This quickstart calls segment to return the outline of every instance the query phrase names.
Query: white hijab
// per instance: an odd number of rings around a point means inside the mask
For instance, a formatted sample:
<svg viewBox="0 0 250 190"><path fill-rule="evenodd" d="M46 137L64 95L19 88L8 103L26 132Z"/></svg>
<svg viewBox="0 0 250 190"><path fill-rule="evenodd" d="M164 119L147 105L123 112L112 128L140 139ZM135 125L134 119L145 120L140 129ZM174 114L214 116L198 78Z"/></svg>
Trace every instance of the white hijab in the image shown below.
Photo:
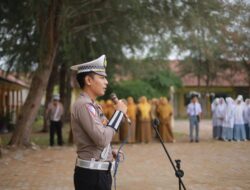
<svg viewBox="0 0 250 190"><path fill-rule="evenodd" d="M246 99L245 102L243 114L243 118L245 123L250 123L250 99Z"/></svg>
<svg viewBox="0 0 250 190"><path fill-rule="evenodd" d="M235 109L234 118L235 124L244 124L243 116L244 104L242 95L238 95L237 99L236 97Z"/></svg>
<svg viewBox="0 0 250 190"><path fill-rule="evenodd" d="M211 107L212 113L218 105L219 103L219 98L215 98L211 105Z"/></svg>
<svg viewBox="0 0 250 190"><path fill-rule="evenodd" d="M224 98L219 98L218 113L219 117L224 117L225 115L226 108L226 104Z"/></svg>
<svg viewBox="0 0 250 190"><path fill-rule="evenodd" d="M227 97L226 100L226 115L224 123L224 126L228 127L233 128L234 123L234 119L235 103L234 101L231 97Z"/></svg>

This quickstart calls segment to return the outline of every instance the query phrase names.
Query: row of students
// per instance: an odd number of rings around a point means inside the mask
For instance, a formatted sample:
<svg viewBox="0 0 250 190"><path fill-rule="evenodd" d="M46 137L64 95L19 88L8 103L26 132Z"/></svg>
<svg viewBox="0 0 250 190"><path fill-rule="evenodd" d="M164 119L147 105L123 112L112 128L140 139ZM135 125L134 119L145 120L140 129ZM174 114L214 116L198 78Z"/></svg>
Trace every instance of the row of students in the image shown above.
<svg viewBox="0 0 250 190"><path fill-rule="evenodd" d="M235 100L230 97L225 98L227 99L221 98L216 98L213 102L211 106L212 114L213 136L214 139L217 139L227 141L235 140L236 141L243 141L250 140L250 99L246 99L244 103L243 96L239 94Z"/></svg>
<svg viewBox="0 0 250 190"><path fill-rule="evenodd" d="M151 142L154 136L155 136L154 132L152 128L152 120L159 117L160 123L158 128L164 142L175 142L172 130L171 121L173 111L172 107L165 96L157 99L148 100L145 96L141 96L137 104L132 97L127 97L127 107L128 105L127 115L131 121L131 126L128 126L128 123L126 121L122 122L122 126L120 127L119 132L114 135L112 142L114 143L118 143L124 140L128 137L128 143L132 143L139 142L147 143ZM114 112L114 106L111 100L101 101L100 104L103 110L103 112L108 119L111 118Z"/></svg>

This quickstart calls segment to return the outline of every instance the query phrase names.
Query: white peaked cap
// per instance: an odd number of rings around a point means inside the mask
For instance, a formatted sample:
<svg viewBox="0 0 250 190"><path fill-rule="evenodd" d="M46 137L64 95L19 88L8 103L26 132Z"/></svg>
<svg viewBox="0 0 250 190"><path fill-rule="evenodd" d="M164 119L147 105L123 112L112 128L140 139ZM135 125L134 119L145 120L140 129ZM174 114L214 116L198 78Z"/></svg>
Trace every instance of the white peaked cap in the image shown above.
<svg viewBox="0 0 250 190"><path fill-rule="evenodd" d="M89 62L84 63L72 66L71 65L71 70L74 70L78 72L76 73L93 72L94 72L98 74L103 76L107 76L106 71L105 69L107 64L106 60L106 56L104 55L103 55L98 58Z"/></svg>
<svg viewBox="0 0 250 190"><path fill-rule="evenodd" d="M56 95L53 95L53 100L60 100L60 96L58 94L54 94Z"/></svg>

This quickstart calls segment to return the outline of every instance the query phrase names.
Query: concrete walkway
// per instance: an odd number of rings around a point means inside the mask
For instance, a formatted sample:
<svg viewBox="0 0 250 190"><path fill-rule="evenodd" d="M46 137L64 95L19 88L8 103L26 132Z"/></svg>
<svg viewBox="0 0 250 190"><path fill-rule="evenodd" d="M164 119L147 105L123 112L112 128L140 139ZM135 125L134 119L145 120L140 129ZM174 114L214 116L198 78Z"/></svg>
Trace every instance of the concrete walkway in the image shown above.
<svg viewBox="0 0 250 190"><path fill-rule="evenodd" d="M175 121L174 131L178 133L184 133L184 135L177 135L176 143L165 145L173 159L182 159L181 165L185 173L183 180L188 190L246 190L250 189L250 142L229 142L215 141L211 139L211 130L210 121L202 121L201 126L201 139L200 143L189 143L188 136L188 120L183 120L179 121ZM0 190L73 190L73 171L76 153L74 147L53 148L21 150L13 152L10 150L4 152L4 156L0 161ZM163 190L167 189L171 190L178 189L178 181L174 174L173 169L165 154L161 145L156 140L152 143L148 144L140 144L126 145L123 150L126 154L126 161L120 164L117 179L117 190Z"/></svg>

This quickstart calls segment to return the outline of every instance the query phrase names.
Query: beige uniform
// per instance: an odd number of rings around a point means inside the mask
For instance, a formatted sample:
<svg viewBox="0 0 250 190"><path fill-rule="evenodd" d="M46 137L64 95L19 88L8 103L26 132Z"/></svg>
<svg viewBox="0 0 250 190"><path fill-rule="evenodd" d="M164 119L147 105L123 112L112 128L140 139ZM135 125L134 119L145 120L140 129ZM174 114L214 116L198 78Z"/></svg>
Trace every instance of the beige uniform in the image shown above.
<svg viewBox="0 0 250 190"><path fill-rule="evenodd" d="M73 136L77 149L78 158L76 159L76 163L74 175L74 185L76 190L89 189L101 189L112 190L112 180L111 171L115 165L110 163L113 159L110 143L114 135L118 130L122 119L124 115L122 111L126 112L126 107L120 103L117 104L116 109L108 122L100 106L88 96L87 92L91 93L91 97L96 98L98 94L104 94L104 88L107 87L108 82L105 77L107 76L105 69L107 64L105 55L103 55L97 59L84 63L72 66L71 69L77 71L77 80L83 92L73 105L71 111L71 123L73 134ZM87 75L94 79L88 82L91 84L85 84ZM90 75L94 73L100 76Z"/></svg>
<svg viewBox="0 0 250 190"><path fill-rule="evenodd" d="M100 107L94 102L90 98L86 93L82 93L73 105L71 115L71 123L73 134L74 140L77 146L77 153L79 158L85 160L90 160L93 158L98 161L112 161L113 158L110 143L115 133L114 129L106 126L107 120L102 111Z"/></svg>

